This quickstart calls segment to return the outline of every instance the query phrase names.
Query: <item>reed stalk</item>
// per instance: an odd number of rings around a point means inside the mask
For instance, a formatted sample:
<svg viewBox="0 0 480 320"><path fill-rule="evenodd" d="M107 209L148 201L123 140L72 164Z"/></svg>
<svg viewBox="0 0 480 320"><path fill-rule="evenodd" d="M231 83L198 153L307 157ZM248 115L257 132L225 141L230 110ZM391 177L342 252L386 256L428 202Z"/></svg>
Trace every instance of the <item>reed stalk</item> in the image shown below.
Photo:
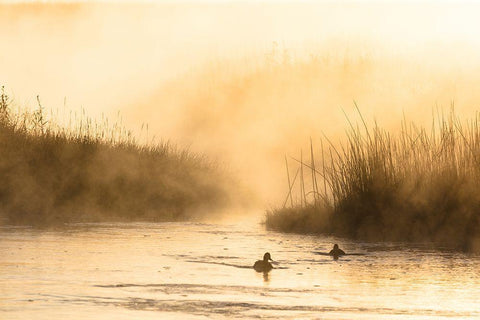
<svg viewBox="0 0 480 320"><path fill-rule="evenodd" d="M480 190L477 186L480 176L480 164L478 158L480 154L480 114L465 124L456 116L453 107L448 115L437 112L437 117L432 120L432 126L428 129L402 119L400 132L393 133L379 127L376 120L370 128L355 104L361 120L361 126L355 125L347 118L349 126L344 144L335 145L325 136L328 146L327 152L322 148L321 170L317 169L311 140L311 165L303 163L303 155L300 151L299 169L301 179L300 196L303 200L299 209L283 208L291 213L296 212L298 218L306 219L306 212L322 220L324 224L318 224L318 230L356 238L410 241L431 241L450 244L465 249L480 248ZM306 191L302 167L311 168L311 191ZM269 220L278 222L280 218L272 219L276 214L282 217L282 209L267 214L267 226L275 229L273 222L269 224ZM317 174L321 175L324 180L323 196L317 198L318 193ZM298 233L298 222L284 225L295 225ZM309 203L308 194L314 194ZM319 201L325 205L319 206Z"/></svg>

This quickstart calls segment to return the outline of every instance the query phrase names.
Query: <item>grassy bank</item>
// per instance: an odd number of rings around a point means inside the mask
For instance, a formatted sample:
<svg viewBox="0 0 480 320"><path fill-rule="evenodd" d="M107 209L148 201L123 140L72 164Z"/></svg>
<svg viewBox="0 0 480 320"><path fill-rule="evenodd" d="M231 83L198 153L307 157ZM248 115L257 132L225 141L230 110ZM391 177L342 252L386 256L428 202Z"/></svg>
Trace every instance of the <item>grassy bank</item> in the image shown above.
<svg viewBox="0 0 480 320"><path fill-rule="evenodd" d="M284 207L267 212L266 223L268 228L288 232L329 233L358 239L419 242L430 241L464 250L480 252L480 189L477 184L480 179L480 114L467 123L461 122L452 111L448 116L437 115L428 129L403 120L400 132L393 133L381 128L377 124L370 126L362 120L359 125L351 124L346 137L346 142L341 145L335 145L329 142L319 161L315 161L313 146L309 161L301 161L296 176L289 176L289 191Z"/></svg>
<svg viewBox="0 0 480 320"><path fill-rule="evenodd" d="M228 189L230 182L217 166L204 157L176 147L169 143L141 144L126 130L117 124L108 125L107 119L99 123L83 116L68 127L61 127L54 120L45 118L45 112L38 99L38 108L33 111L15 111L7 94L2 90L0 98L0 221L5 224L50 224L78 221L132 220L168 221L195 218L227 204L230 199Z"/></svg>

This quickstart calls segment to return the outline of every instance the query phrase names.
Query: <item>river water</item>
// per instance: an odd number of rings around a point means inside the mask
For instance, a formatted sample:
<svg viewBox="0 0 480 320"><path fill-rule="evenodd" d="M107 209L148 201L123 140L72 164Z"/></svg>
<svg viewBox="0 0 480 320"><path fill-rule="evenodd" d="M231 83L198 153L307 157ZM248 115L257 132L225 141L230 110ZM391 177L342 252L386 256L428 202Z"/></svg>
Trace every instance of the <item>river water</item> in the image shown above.
<svg viewBox="0 0 480 320"><path fill-rule="evenodd" d="M215 224L195 223L72 224L61 229L49 230L4 227L0 229L0 319L259 319L405 319L480 318L480 256L472 256L422 245L407 245L396 243L360 243L331 237L285 234L267 231L258 223ZM268 274L256 273L250 266L267 251L271 252L275 269ZM318 255L313 252L329 252L334 242L347 252L358 254L345 256L336 261L328 256Z"/></svg>

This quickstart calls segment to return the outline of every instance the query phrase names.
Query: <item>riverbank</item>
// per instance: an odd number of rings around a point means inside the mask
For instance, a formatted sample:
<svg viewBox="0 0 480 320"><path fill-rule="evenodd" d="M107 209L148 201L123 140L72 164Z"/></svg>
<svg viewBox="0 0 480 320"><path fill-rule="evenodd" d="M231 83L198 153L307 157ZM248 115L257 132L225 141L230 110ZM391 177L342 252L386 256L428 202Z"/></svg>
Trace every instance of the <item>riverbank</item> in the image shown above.
<svg viewBox="0 0 480 320"><path fill-rule="evenodd" d="M142 144L137 141L129 131L116 123L109 125L107 120L97 122L84 116L76 121L69 127L61 127L52 119L47 119L45 111L38 98L38 108L33 111L17 112L6 92L2 91L0 99L0 220L7 224L48 225L68 222L145 220L150 221L174 221L200 217L207 211L213 211L227 205L231 199L230 187L232 182L219 166L201 154L195 154L168 142Z"/></svg>
<svg viewBox="0 0 480 320"><path fill-rule="evenodd" d="M389 241L432 242L466 251L480 252L480 191L478 187L480 172L480 116L464 123L460 121L452 111L449 115L433 119L431 128L424 128L413 123L402 122L401 132L391 132L381 128L377 124L369 127L363 119L359 126L352 125L347 132L347 142L341 145L330 144L322 153L325 157L316 163L313 159L313 148L309 161L302 161L298 170L300 178L290 184L290 188L300 200L295 203L290 192L286 202L292 205L269 211L266 216L266 228L286 232L313 233L328 233L340 236L371 241Z"/></svg>

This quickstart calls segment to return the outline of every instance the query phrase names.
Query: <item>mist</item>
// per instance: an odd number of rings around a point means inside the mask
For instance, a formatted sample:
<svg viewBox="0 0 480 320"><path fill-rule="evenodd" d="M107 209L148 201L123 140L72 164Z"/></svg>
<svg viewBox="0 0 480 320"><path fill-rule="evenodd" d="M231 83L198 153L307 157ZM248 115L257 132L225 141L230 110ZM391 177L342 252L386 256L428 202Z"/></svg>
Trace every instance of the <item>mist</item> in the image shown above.
<svg viewBox="0 0 480 320"><path fill-rule="evenodd" d="M475 89L479 79L480 64L476 58L480 52L479 22L475 14L480 7L476 4L422 3L340 2L273 3L202 2L198 3L108 3L2 4L0 8L0 81L19 104L32 105L35 95L40 94L45 107L81 110L94 117L122 115L124 124L138 134L142 125L148 123L148 134L142 137L148 141L154 138L170 140L223 162L255 192L259 206L275 204L285 198L284 154L297 156L301 148L307 151L310 136L317 147L323 133L333 141L341 140L348 124L345 115L355 120L354 101L358 104L365 118L395 129L403 115L418 122L430 121L434 108L449 108L454 102L458 115L468 117L477 109L479 95Z"/></svg>

